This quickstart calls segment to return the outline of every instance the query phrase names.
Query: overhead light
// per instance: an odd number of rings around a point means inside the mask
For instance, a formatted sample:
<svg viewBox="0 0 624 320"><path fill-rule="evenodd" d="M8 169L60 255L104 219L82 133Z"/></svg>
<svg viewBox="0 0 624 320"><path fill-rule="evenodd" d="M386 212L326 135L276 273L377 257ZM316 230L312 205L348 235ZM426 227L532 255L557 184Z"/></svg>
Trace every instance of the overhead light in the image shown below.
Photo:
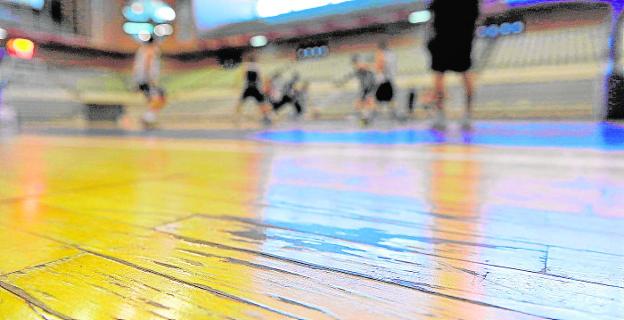
<svg viewBox="0 0 624 320"><path fill-rule="evenodd" d="M421 10L423 11L416 11L411 13L408 18L408 21L413 24L417 24L424 23L428 22L431 18L432 16L430 11L426 10Z"/></svg>
<svg viewBox="0 0 624 320"><path fill-rule="evenodd" d="M173 32L173 27L169 24L158 24L154 29L154 33L156 36L163 37L171 35Z"/></svg>
<svg viewBox="0 0 624 320"><path fill-rule="evenodd" d="M42 10L45 4L45 0L8 0L8 2L14 3L20 5L28 6L35 10Z"/></svg>
<svg viewBox="0 0 624 320"><path fill-rule="evenodd" d="M140 32L137 36L139 40L145 42L149 41L152 37L151 33L144 32Z"/></svg>
<svg viewBox="0 0 624 320"><path fill-rule="evenodd" d="M517 21L513 23L511 27L512 27L512 33L516 34L521 33L525 31L525 24L521 21Z"/></svg>
<svg viewBox="0 0 624 320"><path fill-rule="evenodd" d="M25 59L29 60L33 58L34 54L35 46L34 42L28 39L20 38L15 38L8 41L6 45L7 51L10 56L16 57L21 59Z"/></svg>
<svg viewBox="0 0 624 320"><path fill-rule="evenodd" d="M36 10L42 10L45 4L45 0L29 0L29 2L32 8Z"/></svg>
<svg viewBox="0 0 624 320"><path fill-rule="evenodd" d="M130 9L132 12L133 13L137 15L141 15L143 14L145 9L143 4L139 2L136 2L131 4Z"/></svg>
<svg viewBox="0 0 624 320"><path fill-rule="evenodd" d="M169 22L175 20L176 16L176 13L174 9L170 7L165 5L166 6L162 6L155 11L154 17L158 20L164 22Z"/></svg>
<svg viewBox="0 0 624 320"><path fill-rule="evenodd" d="M153 25L149 23L127 22L123 24L123 29L126 34L135 35L142 33L145 33L150 34L154 31L154 27Z"/></svg>
<svg viewBox="0 0 624 320"><path fill-rule="evenodd" d="M485 30L485 35L486 37L495 38L499 35L500 31L499 30L499 26L495 24L493 24L488 26L487 26Z"/></svg>
<svg viewBox="0 0 624 320"><path fill-rule="evenodd" d="M353 0L295 0L281 0L277 1L273 0L256 0L256 11L259 17L264 18L273 17L293 12L297 12L315 8L319 8L325 6L338 4L346 2L355 1Z"/></svg>
<svg viewBox="0 0 624 320"><path fill-rule="evenodd" d="M135 12L136 8L133 4L133 6L127 6L123 8L122 13L126 20L134 22L145 22L149 21L149 16L150 15L146 14L145 9L140 13L139 14L136 10ZM145 7L143 5L139 3L140 8L141 7Z"/></svg>
<svg viewBox="0 0 624 320"><path fill-rule="evenodd" d="M268 40L266 36L262 35L256 35L258 36L253 36L250 40L250 45L253 47L263 47L267 45L268 44Z"/></svg>

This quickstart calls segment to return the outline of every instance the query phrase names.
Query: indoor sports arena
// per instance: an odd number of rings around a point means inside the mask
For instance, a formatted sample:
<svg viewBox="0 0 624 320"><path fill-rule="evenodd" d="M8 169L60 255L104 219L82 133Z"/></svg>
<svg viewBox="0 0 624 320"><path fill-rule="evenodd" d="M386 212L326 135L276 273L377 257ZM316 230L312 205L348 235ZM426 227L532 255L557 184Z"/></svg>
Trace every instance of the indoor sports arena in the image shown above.
<svg viewBox="0 0 624 320"><path fill-rule="evenodd" d="M339 320L513 320L517 319L624 320L624 0L0 0L0 320L286 319Z"/></svg>

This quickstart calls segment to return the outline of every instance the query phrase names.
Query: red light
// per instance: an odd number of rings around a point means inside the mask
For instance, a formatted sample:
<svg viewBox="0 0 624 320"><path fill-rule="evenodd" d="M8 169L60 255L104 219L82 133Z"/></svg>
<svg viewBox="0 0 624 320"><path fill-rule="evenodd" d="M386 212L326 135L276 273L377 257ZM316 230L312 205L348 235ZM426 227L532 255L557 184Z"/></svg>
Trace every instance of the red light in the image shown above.
<svg viewBox="0 0 624 320"><path fill-rule="evenodd" d="M9 55L16 58L29 60L33 58L35 49L35 45L34 42L28 39L20 38L15 38L8 41L6 45L7 51Z"/></svg>

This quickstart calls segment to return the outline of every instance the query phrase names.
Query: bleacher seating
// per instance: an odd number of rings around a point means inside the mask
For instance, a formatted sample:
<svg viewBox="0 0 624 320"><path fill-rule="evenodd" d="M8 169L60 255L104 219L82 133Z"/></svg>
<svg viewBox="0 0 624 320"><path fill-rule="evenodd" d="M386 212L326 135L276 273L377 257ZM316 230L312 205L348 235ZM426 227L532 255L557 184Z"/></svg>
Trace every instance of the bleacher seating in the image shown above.
<svg viewBox="0 0 624 320"><path fill-rule="evenodd" d="M475 46L475 60L477 64L489 69L508 68L519 68L544 65L560 65L598 62L604 56L607 40L607 25L594 25L552 30L528 32L523 34L498 38L494 41L487 39L477 39ZM313 82L325 82L339 77L351 71L350 57L353 52L334 52L327 58L296 61L292 58L277 58L272 55L267 57L261 56L260 65L266 74L270 74L277 70L287 69L297 71L307 79ZM217 70L208 71L192 71L187 75L181 74L168 77L170 84L176 88L189 84L191 88L219 86L231 87L237 78L231 75L237 71ZM422 35L416 35L418 45L400 47L395 49L398 60L400 74L405 76L422 74L428 71L429 55L425 47ZM487 53L487 61L480 61L486 58L485 53L486 48L492 51ZM372 49L363 54L372 56Z"/></svg>
<svg viewBox="0 0 624 320"><path fill-rule="evenodd" d="M108 77L115 77L112 73L102 70L70 67L71 68L48 64L41 60L22 60L7 58L0 66L0 79L8 81L7 87L3 90L4 102L12 106L17 110L18 116L22 121L35 120L46 120L81 116L83 102L81 93L86 90L96 90L100 89L125 90L125 88L115 87L116 81L101 81ZM88 83L92 83L90 88Z"/></svg>
<svg viewBox="0 0 624 320"><path fill-rule="evenodd" d="M476 41L474 53L477 67L486 70L501 70L515 68L530 68L538 66L558 66L600 63L605 56L608 31L605 23L545 30L530 31L522 34L497 38L496 40L480 39ZM242 68L225 69L212 65L189 71L165 72L161 82L170 94L171 102L165 113L172 115L187 115L223 109L228 111L238 98L242 76ZM131 85L129 72L105 71L92 68L88 69L52 67L35 61L16 65L13 72L14 83L13 88L26 86L51 90L56 89L68 96L68 110L76 110L75 105L82 102L71 94L77 93L83 97L92 94L116 98L125 95L134 95L140 105L142 101L139 94L129 92ZM360 45L355 42L340 50L334 50L328 57L314 60L295 61L294 56L271 50L260 54L259 63L266 77L279 70L297 71L312 84L311 104L325 102L328 87L332 80L342 77L351 71L350 56L356 52L372 57L374 44ZM408 36L410 45L395 46L394 50L398 58L399 77L409 79L424 76L428 73L429 55L425 47L425 36L420 30ZM355 93L355 85L345 89L344 96L331 103L348 103ZM47 107L43 104L36 104L43 113ZM318 87L324 87L325 91L318 93ZM28 81L19 81L20 77ZM38 116L42 113L32 112Z"/></svg>
<svg viewBox="0 0 624 320"><path fill-rule="evenodd" d="M498 38L494 46L494 50L487 64L487 68L499 68L524 67L542 65L560 65L601 61L601 57L605 56L607 46L608 28L605 24L587 26L525 33L518 35Z"/></svg>

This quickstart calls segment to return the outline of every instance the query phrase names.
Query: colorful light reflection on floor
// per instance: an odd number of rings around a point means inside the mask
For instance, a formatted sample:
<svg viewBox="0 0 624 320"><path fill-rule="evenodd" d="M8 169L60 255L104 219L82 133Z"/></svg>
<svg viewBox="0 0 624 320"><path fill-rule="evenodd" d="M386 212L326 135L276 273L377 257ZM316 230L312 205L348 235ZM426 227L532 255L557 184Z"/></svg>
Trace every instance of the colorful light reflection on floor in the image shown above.
<svg viewBox="0 0 624 320"><path fill-rule="evenodd" d="M481 147L469 144L424 146L367 144L286 144L243 141L256 135L250 131L220 130L134 132L79 129L27 132L0 142L0 256L8 258L0 262L0 314L2 319L207 319L480 319L623 319L624 311L624 197L624 158L621 152L589 149ZM559 124L479 123L474 135L512 141L517 135L589 140L586 136L600 137L600 126L572 122L553 130ZM298 124L310 132L317 129L347 135L346 122ZM606 127L619 140L621 127ZM353 135L370 133L353 127ZM459 131L452 128L447 135L455 138ZM602 141L591 148L615 144Z"/></svg>

